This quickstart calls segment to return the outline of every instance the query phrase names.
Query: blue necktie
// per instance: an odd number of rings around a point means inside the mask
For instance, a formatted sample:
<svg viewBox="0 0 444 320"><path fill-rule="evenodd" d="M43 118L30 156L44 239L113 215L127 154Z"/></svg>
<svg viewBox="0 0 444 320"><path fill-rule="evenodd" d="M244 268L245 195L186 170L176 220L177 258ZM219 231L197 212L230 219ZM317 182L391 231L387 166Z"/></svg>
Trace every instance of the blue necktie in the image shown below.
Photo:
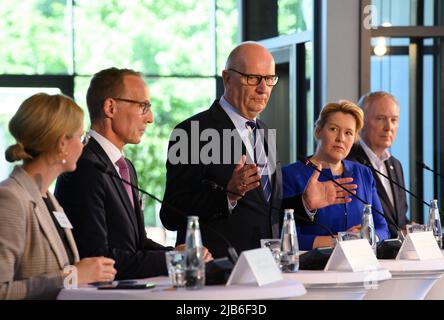
<svg viewBox="0 0 444 320"><path fill-rule="evenodd" d="M261 139L257 137L257 130L256 132L257 127L256 122L252 121L246 121L246 127L250 129L252 133L253 137L253 142L252 144L254 156L254 160L257 165L260 169L261 179L261 184L266 201L269 202L271 198L271 191L272 191L269 174L268 173L268 162L263 143L261 143Z"/></svg>

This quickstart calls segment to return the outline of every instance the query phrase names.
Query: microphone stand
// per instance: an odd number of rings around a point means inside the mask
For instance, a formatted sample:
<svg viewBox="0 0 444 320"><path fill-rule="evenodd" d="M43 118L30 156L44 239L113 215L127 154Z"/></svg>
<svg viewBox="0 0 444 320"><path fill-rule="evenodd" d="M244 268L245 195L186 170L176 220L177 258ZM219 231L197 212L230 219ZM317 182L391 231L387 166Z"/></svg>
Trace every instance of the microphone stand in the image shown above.
<svg viewBox="0 0 444 320"><path fill-rule="evenodd" d="M147 195L151 198L157 201L161 204L172 210L172 211L185 218L188 216L185 213L173 206L168 203L161 200L154 195L140 188L129 181L120 177L119 175L107 169L104 165L95 162L94 167L100 171L113 177L118 179L123 182L134 188L140 192ZM227 250L229 257L230 261L235 265L238 259L238 255L235 249L227 239L221 234L212 228L205 224L200 223L201 226L212 232L218 236L224 241L227 246Z"/></svg>
<svg viewBox="0 0 444 320"><path fill-rule="evenodd" d="M439 173L435 170L431 168L424 163L420 161L417 161L417 164L421 166L422 168L431 172L436 176L440 178L444 181L444 177ZM443 213L440 209L439 211L439 212L442 217ZM428 206L430 207L429 203Z"/></svg>
<svg viewBox="0 0 444 320"><path fill-rule="evenodd" d="M299 260L301 270L323 270L328 261L333 250L330 246L326 248L318 248L310 250L300 255ZM251 199L245 198L245 196L227 189L227 188L221 186L215 182L207 179L202 179L201 183L208 186L213 189L218 191L235 195L249 202L254 203L258 203L260 202ZM300 221L307 222L312 225L316 225L320 227L329 234L332 238L334 242L336 242L336 238L332 231L327 227L310 219L295 215L294 218ZM278 208L274 206L270 205L270 208L280 211L282 211L282 208Z"/></svg>
<svg viewBox="0 0 444 320"><path fill-rule="evenodd" d="M414 194L398 183L372 166L369 162L364 159L360 158L357 158L358 161L365 166L376 172L403 190L408 193L415 198L420 201L425 205L429 207L430 207L430 204L426 202L421 198L418 196Z"/></svg>
<svg viewBox="0 0 444 320"><path fill-rule="evenodd" d="M417 161L417 164L421 166L424 169L432 172L434 175L439 177L444 180L444 176L443 176L435 170L431 168L424 163L420 161Z"/></svg>
<svg viewBox="0 0 444 320"><path fill-rule="evenodd" d="M227 189L227 188L221 186L212 180L204 179L201 182L201 183L208 186L213 189L216 190L226 193L232 194L237 196L244 200L256 203L258 203L258 202L251 199L245 198L245 196ZM333 239L337 239L336 238L333 232L327 227L310 219L306 219L300 216L295 215L294 218L300 220L298 221L306 222L310 224L316 225L320 227L326 231ZM282 208L278 208L274 206L269 207L278 211L282 211Z"/></svg>
<svg viewBox="0 0 444 320"><path fill-rule="evenodd" d="M331 181L345 191L365 205L368 205L368 203L358 196L353 193L342 185L336 181L334 179L317 168L317 166L308 159L306 159L298 155L298 159L306 165L315 170L325 177L330 181ZM402 242L404 241L404 237L401 230L397 224L391 219L392 217L388 220L386 215L377 209L376 208L372 208L373 211L377 213L381 216L388 222L389 222L396 228L398 235L398 239Z"/></svg>

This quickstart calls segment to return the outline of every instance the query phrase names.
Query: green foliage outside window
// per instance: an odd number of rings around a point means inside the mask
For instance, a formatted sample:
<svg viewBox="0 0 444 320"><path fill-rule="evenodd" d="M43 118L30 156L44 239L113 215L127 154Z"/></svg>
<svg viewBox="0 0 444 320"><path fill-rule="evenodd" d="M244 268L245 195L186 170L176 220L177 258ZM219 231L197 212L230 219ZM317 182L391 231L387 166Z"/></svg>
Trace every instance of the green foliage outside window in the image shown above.
<svg viewBox="0 0 444 320"><path fill-rule="evenodd" d="M288 35L300 32L312 30L313 26L311 13L313 6L313 0L278 0L278 30L280 35Z"/></svg>
<svg viewBox="0 0 444 320"><path fill-rule="evenodd" d="M155 123L148 125L140 145L127 146L124 151L126 156L133 161L139 176L140 187L148 190L160 198L163 197L165 181L165 166L169 136L174 126L193 114L208 108L215 98L215 75L220 74L228 54L237 42L237 0L217 0L216 24L217 34L215 38L213 22L214 1L176 0L161 1L157 0L131 0L127 1L107 0L75 0L72 13L66 0L3 0L0 9L0 74L73 74L75 83L74 94L76 102L86 110L85 129L90 128L85 98L87 88L92 75L99 70L113 66L131 68L142 72L150 89ZM158 204L148 199L145 208L145 221L147 225L156 225ZM2 129L6 128L11 114L0 117ZM4 140L12 143L12 138L7 136Z"/></svg>

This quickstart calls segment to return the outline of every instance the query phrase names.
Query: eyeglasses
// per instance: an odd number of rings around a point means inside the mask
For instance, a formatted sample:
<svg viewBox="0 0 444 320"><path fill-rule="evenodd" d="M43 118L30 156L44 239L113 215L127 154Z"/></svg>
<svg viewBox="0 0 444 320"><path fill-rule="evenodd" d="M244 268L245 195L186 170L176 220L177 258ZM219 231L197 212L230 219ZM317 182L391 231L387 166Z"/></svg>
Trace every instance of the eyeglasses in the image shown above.
<svg viewBox="0 0 444 320"><path fill-rule="evenodd" d="M139 106L139 113L142 115L146 114L151 107L151 103L148 101L140 101L128 99L122 98L112 98L112 99L129 103L138 104Z"/></svg>
<svg viewBox="0 0 444 320"><path fill-rule="evenodd" d="M264 76L252 74L247 74L243 73L231 68L227 70L235 72L246 78L246 85L256 86L260 84L262 80L263 79L264 79L267 86L275 86L278 81L278 76L276 75L268 75Z"/></svg>

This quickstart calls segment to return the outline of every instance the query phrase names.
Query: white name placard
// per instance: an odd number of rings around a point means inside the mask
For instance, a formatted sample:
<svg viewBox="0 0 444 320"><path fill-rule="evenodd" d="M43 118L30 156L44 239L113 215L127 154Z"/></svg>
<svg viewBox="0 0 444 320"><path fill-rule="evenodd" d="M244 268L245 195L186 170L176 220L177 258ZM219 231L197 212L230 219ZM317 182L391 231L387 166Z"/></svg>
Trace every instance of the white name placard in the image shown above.
<svg viewBox="0 0 444 320"><path fill-rule="evenodd" d="M256 284L260 286L283 280L282 272L281 272L272 256L271 251L267 248L266 248L243 251L234 268L227 282L227 286L234 284Z"/></svg>
<svg viewBox="0 0 444 320"><path fill-rule="evenodd" d="M357 240L351 240L338 242L324 270L327 271L348 271L357 272L381 269L381 267L369 243L366 239L359 239Z"/></svg>
<svg viewBox="0 0 444 320"><path fill-rule="evenodd" d="M432 231L428 231L426 232L422 232L408 233L397 255L396 260L423 260L440 259L443 257L440 249L433 235Z"/></svg>

